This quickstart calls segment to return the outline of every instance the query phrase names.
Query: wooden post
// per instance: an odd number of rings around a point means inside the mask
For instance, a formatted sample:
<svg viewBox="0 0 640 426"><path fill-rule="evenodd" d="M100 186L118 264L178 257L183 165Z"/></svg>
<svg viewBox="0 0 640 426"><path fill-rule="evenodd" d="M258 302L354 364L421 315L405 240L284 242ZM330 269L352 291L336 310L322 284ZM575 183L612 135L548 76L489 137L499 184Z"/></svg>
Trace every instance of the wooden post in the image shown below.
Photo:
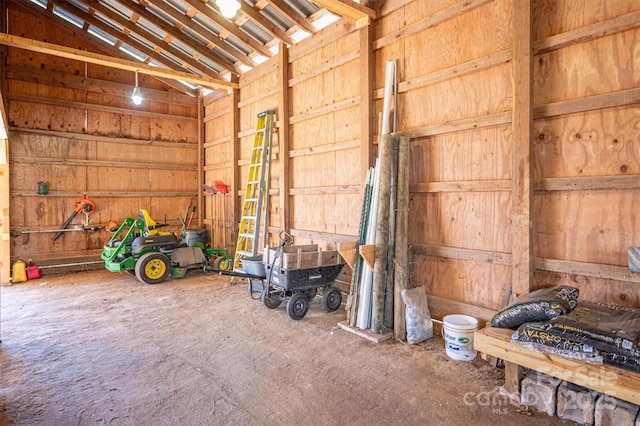
<svg viewBox="0 0 640 426"><path fill-rule="evenodd" d="M392 143L390 164L391 168L390 179L390 195L389 199L390 205L388 219L389 223L388 240L386 281L384 315L384 326L387 328L393 328L394 320L394 261L396 234L395 236L396 223L398 175L398 137L395 136Z"/></svg>
<svg viewBox="0 0 640 426"><path fill-rule="evenodd" d="M380 180L377 216L378 217L375 238L375 261L373 275L372 300L372 311L371 330L375 333L382 333L384 329L384 306L386 282L387 266L388 241L389 237L389 210L390 206L391 174L392 169L391 165L392 149L395 137L391 134L385 134L382 139L380 147Z"/></svg>
<svg viewBox="0 0 640 426"><path fill-rule="evenodd" d="M196 204L197 214L197 225L199 229L203 228L205 214L205 205L204 192L201 185L205 182L204 159L205 158L204 151L205 136L204 125L204 98L202 92L199 90L197 107L198 111L198 121L197 125L198 133L198 147L197 151L198 161L197 186L198 195ZM213 230L213 216L212 219L212 232ZM213 198L211 200L213 203Z"/></svg>
<svg viewBox="0 0 640 426"><path fill-rule="evenodd" d="M289 205L290 191L289 166L290 162L289 143L289 70L288 66L289 60L288 49L286 44L281 42L279 46L278 73L280 92L278 107L279 122L278 135L279 156L278 161L279 189L280 229L288 232L290 229L290 209Z"/></svg>
<svg viewBox="0 0 640 426"><path fill-rule="evenodd" d="M532 287L532 206L531 161L533 125L532 62L533 49L532 32L532 0L521 0L513 3L513 83L512 158L512 281L512 297L516 298L528 293Z"/></svg>
<svg viewBox="0 0 640 426"><path fill-rule="evenodd" d="M409 264L408 235L409 201L409 175L410 141L408 137L402 136L399 141L398 164L397 202L396 211L394 263L394 336L397 340L406 341L405 304L401 296L401 290L409 288L410 281Z"/></svg>
<svg viewBox="0 0 640 426"><path fill-rule="evenodd" d="M238 137L239 129L239 110L238 105L239 93L239 89L233 89L231 93L232 98L230 103L232 124L231 126L232 132L230 141L232 149L232 179L230 191L231 205L230 209L231 213L230 223L232 224L231 229L230 241L237 242L240 219L241 199L242 195L240 192L240 145ZM232 74L232 82L238 82L238 77ZM232 255L235 255L235 245L234 245Z"/></svg>
<svg viewBox="0 0 640 426"><path fill-rule="evenodd" d="M375 55L373 49L374 28L375 22L370 25L364 27L359 30L360 38L360 119L360 133L361 137L360 148L360 157L361 177L363 181L370 167L374 166L375 162L373 140L374 118L374 67Z"/></svg>

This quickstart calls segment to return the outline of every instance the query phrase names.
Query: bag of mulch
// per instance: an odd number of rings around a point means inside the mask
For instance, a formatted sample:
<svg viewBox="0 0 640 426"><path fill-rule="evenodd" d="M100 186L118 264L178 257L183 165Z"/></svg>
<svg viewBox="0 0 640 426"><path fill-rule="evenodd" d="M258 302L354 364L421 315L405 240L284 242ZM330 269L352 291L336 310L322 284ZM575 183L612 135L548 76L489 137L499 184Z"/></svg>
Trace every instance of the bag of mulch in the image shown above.
<svg viewBox="0 0 640 426"><path fill-rule="evenodd" d="M433 337L433 323L428 306L428 302L425 288L422 286L411 289L406 289L401 291L401 296L406 306L405 314L407 341L410 344L416 344Z"/></svg>
<svg viewBox="0 0 640 426"><path fill-rule="evenodd" d="M595 302L580 302L572 313L554 319L545 324L545 330L555 336L564 337L586 343L603 352L609 352L632 358L640 358L640 309Z"/></svg>
<svg viewBox="0 0 640 426"><path fill-rule="evenodd" d="M576 305L579 294L579 289L568 286L557 286L534 291L519 298L513 303L503 310L497 313L490 322L491 327L508 328L516 328L525 323L537 321L546 321L571 312Z"/></svg>
<svg viewBox="0 0 640 426"><path fill-rule="evenodd" d="M595 349L590 345L564 337L555 336L549 333L545 329L545 323L541 322L529 322L521 325L513 334L511 338L512 342L516 343L525 348L531 350L558 355L567 358L599 364L603 364L603 356Z"/></svg>

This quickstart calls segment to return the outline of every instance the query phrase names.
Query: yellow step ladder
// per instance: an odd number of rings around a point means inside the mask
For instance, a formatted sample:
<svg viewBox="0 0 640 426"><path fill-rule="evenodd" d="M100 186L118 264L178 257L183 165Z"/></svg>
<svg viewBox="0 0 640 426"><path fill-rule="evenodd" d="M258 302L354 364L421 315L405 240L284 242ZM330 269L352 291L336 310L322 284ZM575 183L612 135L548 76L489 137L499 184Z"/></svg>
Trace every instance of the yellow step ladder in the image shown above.
<svg viewBox="0 0 640 426"><path fill-rule="evenodd" d="M248 174L247 182L240 221L239 230L234 259L234 270L242 269L241 259L258 255L260 235L261 218L263 210L265 210L264 230L262 234L264 246L266 246L268 219L268 200L270 173L270 161L275 115L275 111L265 111L258 114L257 123Z"/></svg>

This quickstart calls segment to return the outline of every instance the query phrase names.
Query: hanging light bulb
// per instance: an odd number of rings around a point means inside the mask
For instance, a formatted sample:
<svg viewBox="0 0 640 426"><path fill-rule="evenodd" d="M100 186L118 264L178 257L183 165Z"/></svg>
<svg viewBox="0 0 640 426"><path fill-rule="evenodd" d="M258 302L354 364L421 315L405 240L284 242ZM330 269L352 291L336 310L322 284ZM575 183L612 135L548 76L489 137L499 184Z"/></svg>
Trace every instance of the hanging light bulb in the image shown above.
<svg viewBox="0 0 640 426"><path fill-rule="evenodd" d="M220 10L221 14L226 18L233 18L241 7L239 0L216 0L216 4Z"/></svg>
<svg viewBox="0 0 640 426"><path fill-rule="evenodd" d="M138 85L138 71L136 68L135 73L135 87L131 97L132 101L135 105L139 105L142 103L143 99L142 94Z"/></svg>

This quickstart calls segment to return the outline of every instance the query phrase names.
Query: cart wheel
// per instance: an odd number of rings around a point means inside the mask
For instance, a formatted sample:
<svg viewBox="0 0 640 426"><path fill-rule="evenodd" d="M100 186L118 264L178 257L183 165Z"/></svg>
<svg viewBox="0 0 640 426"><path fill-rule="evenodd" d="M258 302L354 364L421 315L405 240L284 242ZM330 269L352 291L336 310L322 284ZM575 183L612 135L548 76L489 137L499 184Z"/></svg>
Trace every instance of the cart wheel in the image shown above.
<svg viewBox="0 0 640 426"><path fill-rule="evenodd" d="M135 274L139 281L148 284L155 284L163 282L170 275L170 262L167 256L161 253L155 252L143 254L137 262L135 268Z"/></svg>
<svg viewBox="0 0 640 426"><path fill-rule="evenodd" d="M314 299L317 293L317 288L312 288L314 289L304 290L303 293L307 298L309 301L310 302Z"/></svg>
<svg viewBox="0 0 640 426"><path fill-rule="evenodd" d="M270 295L268 291L264 292L263 291L261 298L263 303L266 307L270 309L274 309L278 308L281 304L283 300L270 297Z"/></svg>
<svg viewBox="0 0 640 426"><path fill-rule="evenodd" d="M340 307L342 301L342 297L340 291L333 287L329 287L323 292L322 301L323 308L328 312L332 312L336 310Z"/></svg>
<svg viewBox="0 0 640 426"><path fill-rule="evenodd" d="M297 320L301 319L305 316L308 309L308 300L306 296L301 292L297 292L292 295L287 304L286 310L288 315L290 319Z"/></svg>

